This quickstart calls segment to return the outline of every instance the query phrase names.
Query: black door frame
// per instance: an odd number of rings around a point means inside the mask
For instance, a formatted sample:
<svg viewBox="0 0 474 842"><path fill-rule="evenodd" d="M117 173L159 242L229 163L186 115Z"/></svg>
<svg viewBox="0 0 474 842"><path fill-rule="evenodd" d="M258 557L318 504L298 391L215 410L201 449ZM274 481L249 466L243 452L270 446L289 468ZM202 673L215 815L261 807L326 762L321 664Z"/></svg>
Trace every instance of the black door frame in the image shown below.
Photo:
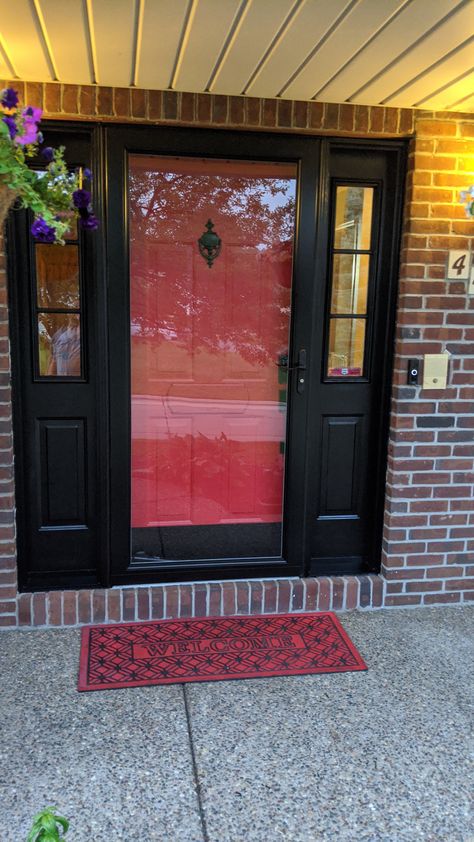
<svg viewBox="0 0 474 842"><path fill-rule="evenodd" d="M109 579L108 523L109 519L107 478L108 472L108 382L106 366L98 362L107 360L107 337L102 314L106 312L104 243L100 233L79 231L82 325L84 376L78 384L58 381L42 382L35 374L35 324L34 246L29 232L32 216L28 211L16 209L9 216L6 231L9 314L11 343L13 430L14 437L18 573L19 591L37 591L58 588L95 587ZM84 496L85 524L42 527L41 522L41 501L42 493L38 454L39 424L42 420L67 421L76 418L83 422L85 480L78 492ZM90 166L94 174L94 208L99 218L104 217L102 132L100 124L44 121L45 143L55 147L65 144L68 167ZM31 165L41 170L45 161L39 156L31 161ZM32 399L35 387L40 400ZM51 550L47 542L55 542Z"/></svg>
<svg viewBox="0 0 474 842"><path fill-rule="evenodd" d="M379 140L210 129L50 122L45 128L46 141L55 145L61 135L73 148L75 132L90 138L91 163L94 174L94 205L104 222L101 234L88 236L94 257L88 270L92 289L89 307L93 305L94 334L88 357L96 361L96 478L99 509L94 518L97 544L96 575L72 574L70 570L31 573L29 532L37 528L36 500L29 497L27 477L38 465L25 457L24 440L31 426L27 396L22 383L31 377L31 336L24 340L29 296L27 219L25 212L15 213L8 230L8 262L13 380L13 409L20 588L26 590L136 583L256 577L361 572L344 568L331 570L311 568L308 505L317 444L311 425L321 368L324 329L316 314L325 312L330 199L330 156L333 149L390 151L393 170L395 220L391 240L391 257L387 265L387 323L384 349L381 411L376 446L380 455L377 465L377 526L373 535L373 560L380 556L395 321L398 262L407 142L403 140ZM301 445L287 465L285 480L285 544L283 557L291 556L292 564L272 558L255 561L184 563L155 567L130 566L130 431L128 256L128 234L126 224L126 151L163 155L297 162L299 167L296 254L292 308L292 333L293 365L299 348L307 348L310 364L304 395L295 395L296 379L294 373L289 383L288 443L299 441ZM65 405L65 415L81 413L77 407ZM52 417L60 417L64 407L51 407Z"/></svg>
<svg viewBox="0 0 474 842"><path fill-rule="evenodd" d="M110 358L111 398L110 411L111 521L111 583L188 580L199 578L236 578L303 575L308 563L306 518L308 469L307 449L308 443L307 426L311 376L307 378L307 387L301 395L296 393L296 371L290 372L288 394L287 453L291 453L291 459L286 459L282 558L236 559L176 562L130 561L130 322L127 199L127 157L128 153L250 160L293 162L298 165L298 182L294 271L299 285L293 284L290 347L290 360L294 365L299 348L310 350L314 323L312 311L315 266L314 257L317 222L315 200L318 191L320 139L299 136L199 129L135 127L125 128L106 128L108 191L106 204L108 211L107 227L109 288L109 347L114 350Z"/></svg>
<svg viewBox="0 0 474 842"><path fill-rule="evenodd" d="M316 259L319 267L315 275L320 288L317 292L319 304L325 314L325 319L315 319L314 349L315 357L312 362L314 377L309 415L316 426L320 401L327 412L329 408L322 397L321 388L327 380L324 370L325 355L323 350L327 337L330 289L331 249L333 234L330 229L334 210L335 185L349 183L378 185L381 190L378 211L378 265L375 273L382 282L377 290L369 291L376 303L372 332L380 358L377 377L379 398L378 423L370 454L370 469L373 474L373 516L366 556L362 557L323 558L311 559L305 571L306 575L337 575L380 572L390 416L390 406L395 339L399 269L408 146L408 139L377 139L340 137L324 139L321 160ZM363 169L347 172L347 165L338 166L334 160L362 152L364 157L376 156L380 153L386 157L386 171L384 179L363 176ZM308 459L316 474L320 473L322 450L322 431L319 427L318 434L310 437ZM357 378L353 382L345 384L350 407L352 389L357 389ZM366 345L367 353L372 354L374 349L370 339ZM368 383L374 382L369 375Z"/></svg>

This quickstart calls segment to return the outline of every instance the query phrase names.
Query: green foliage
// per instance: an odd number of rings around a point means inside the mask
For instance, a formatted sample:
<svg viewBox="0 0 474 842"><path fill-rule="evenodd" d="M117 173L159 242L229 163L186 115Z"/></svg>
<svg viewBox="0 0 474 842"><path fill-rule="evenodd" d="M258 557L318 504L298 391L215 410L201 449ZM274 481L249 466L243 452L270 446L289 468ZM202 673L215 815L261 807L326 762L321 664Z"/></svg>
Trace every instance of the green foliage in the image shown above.
<svg viewBox="0 0 474 842"><path fill-rule="evenodd" d="M7 132L7 138L1 127L7 128L0 120L0 179L18 198L22 207L29 208L35 216L40 217L56 231L56 242L63 243L63 238L69 227L69 222L65 215L71 216L72 193L79 188L78 175L68 171L64 158L64 147L55 150L53 159L44 170L34 170L27 165L28 150L11 142Z"/></svg>
<svg viewBox="0 0 474 842"><path fill-rule="evenodd" d="M37 814L34 818L32 827L27 837L26 842L59 842L63 839L69 828L69 822L63 817L56 814L54 807L48 807Z"/></svg>
<svg viewBox="0 0 474 842"><path fill-rule="evenodd" d="M90 206L90 193L82 187L82 169L69 173L64 157L65 147L55 149L48 147L41 149L39 145L43 143L43 137L38 127L42 114L40 109L29 106L25 108L18 108L18 93L13 89L9 88L0 92L0 190L8 190L19 202L20 206L31 210L36 218L32 228L32 235L42 242L64 243L64 235L68 231L72 217L78 217L81 227L93 229L99 226ZM35 157L40 163L35 168L30 165ZM83 177L90 177L90 171L86 169Z"/></svg>

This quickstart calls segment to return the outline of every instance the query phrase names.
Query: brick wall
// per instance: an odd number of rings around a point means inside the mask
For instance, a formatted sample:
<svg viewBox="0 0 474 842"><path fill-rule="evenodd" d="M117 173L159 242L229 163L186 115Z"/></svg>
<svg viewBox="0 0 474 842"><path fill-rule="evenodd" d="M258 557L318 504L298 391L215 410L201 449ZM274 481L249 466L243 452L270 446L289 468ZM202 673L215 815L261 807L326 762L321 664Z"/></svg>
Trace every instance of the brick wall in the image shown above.
<svg viewBox="0 0 474 842"><path fill-rule="evenodd" d="M415 120L415 137L411 142L401 263L397 336L389 452L382 575L387 579L385 605L455 603L474 599L474 298L466 295L466 281L446 280L448 249L471 249L474 232L474 220L468 220L458 199L460 189L474 183L474 114L468 119L457 114L420 115ZM447 390L432 391L406 386L407 358L445 351L452 353Z"/></svg>
<svg viewBox="0 0 474 842"><path fill-rule="evenodd" d="M10 626L17 615L16 599L17 583L16 569L15 518L13 463L13 441L10 373L9 335L6 271L6 259L4 251L4 241L0 230L0 626Z"/></svg>
<svg viewBox="0 0 474 842"><path fill-rule="evenodd" d="M470 248L474 227L458 202L458 190L474 182L474 116L344 104L294 102L265 99L97 87L13 82L24 100L44 107L45 116L56 119L93 120L230 127L320 134L383 137L411 136L401 269L381 576L339 577L268 582L221 583L20 595L16 594L13 466L8 339L8 317L3 256L0 271L0 626L67 625L95 621L271 611L369 608L445 603L458 604L474 600L474 300L466 297L466 282L446 281L446 265L449 248ZM448 390L434 393L406 385L407 359L447 349L453 354Z"/></svg>

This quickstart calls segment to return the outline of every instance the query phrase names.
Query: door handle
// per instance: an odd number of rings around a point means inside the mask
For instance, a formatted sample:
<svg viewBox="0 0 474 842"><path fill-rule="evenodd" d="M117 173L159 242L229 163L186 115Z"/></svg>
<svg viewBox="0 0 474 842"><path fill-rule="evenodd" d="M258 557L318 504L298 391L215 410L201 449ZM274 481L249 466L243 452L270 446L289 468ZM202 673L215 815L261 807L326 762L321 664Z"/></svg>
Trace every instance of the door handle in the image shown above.
<svg viewBox="0 0 474 842"><path fill-rule="evenodd" d="M297 362L295 367L297 372L297 380L296 389L298 394L302 394L304 392L305 386L307 366L307 353L305 349L300 349L298 353Z"/></svg>
<svg viewBox="0 0 474 842"><path fill-rule="evenodd" d="M280 355L278 362L276 364L278 367L287 371L297 371L297 385L296 387L298 395L304 393L307 367L307 354L306 349L299 349L297 356L297 360L295 365L289 365L289 360L288 355L284 354Z"/></svg>

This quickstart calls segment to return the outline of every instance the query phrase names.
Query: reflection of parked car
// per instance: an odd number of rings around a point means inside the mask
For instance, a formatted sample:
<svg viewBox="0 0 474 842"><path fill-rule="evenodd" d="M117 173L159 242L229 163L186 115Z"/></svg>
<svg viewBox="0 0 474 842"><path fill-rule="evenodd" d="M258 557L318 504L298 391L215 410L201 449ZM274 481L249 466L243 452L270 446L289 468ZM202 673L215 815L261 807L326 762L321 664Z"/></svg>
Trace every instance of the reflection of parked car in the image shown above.
<svg viewBox="0 0 474 842"><path fill-rule="evenodd" d="M176 395L171 393L165 396L134 395L132 399L132 521L133 527L161 525L275 522L281 520L286 414L284 405L277 402L222 399ZM225 390L225 386L208 386L211 391ZM187 387L182 385L177 387L181 391Z"/></svg>
<svg viewBox="0 0 474 842"><path fill-rule="evenodd" d="M164 396L148 396L136 395L132 396L132 437L157 440L182 434L184 424L188 432L208 438L231 438L238 441L269 441L280 442L285 436L285 427L286 413L281 411L287 406L276 401L222 400L211 398L187 397L170 394Z"/></svg>

